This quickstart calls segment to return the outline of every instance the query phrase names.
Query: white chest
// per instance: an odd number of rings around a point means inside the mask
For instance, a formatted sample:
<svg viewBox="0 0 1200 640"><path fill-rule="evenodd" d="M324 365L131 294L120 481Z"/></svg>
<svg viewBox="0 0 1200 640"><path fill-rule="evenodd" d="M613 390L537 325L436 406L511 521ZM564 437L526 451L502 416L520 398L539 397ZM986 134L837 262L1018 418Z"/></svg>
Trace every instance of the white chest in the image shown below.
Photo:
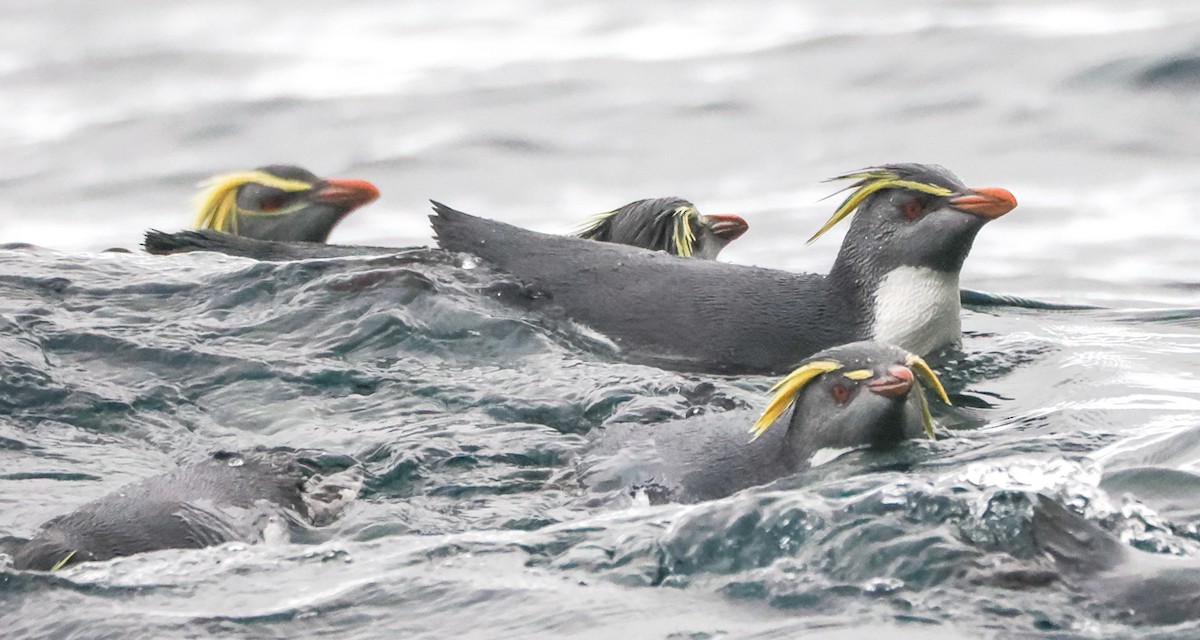
<svg viewBox="0 0 1200 640"><path fill-rule="evenodd" d="M958 344L961 340L960 299L958 275L921 267L900 267L886 275L876 293L873 332L874 340L890 343L923 356L945 345Z"/></svg>

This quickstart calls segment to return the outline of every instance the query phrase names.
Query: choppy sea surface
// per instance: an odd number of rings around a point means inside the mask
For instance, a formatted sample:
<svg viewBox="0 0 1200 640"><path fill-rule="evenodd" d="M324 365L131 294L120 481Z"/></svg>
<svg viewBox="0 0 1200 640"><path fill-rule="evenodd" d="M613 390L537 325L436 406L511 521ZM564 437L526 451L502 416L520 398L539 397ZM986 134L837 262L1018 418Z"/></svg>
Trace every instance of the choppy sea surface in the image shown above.
<svg viewBox="0 0 1200 640"><path fill-rule="evenodd" d="M1009 586L979 576L1038 560L1029 538L1038 494L1056 500L1134 549L1193 566L1200 544L1200 3L1157 1L671 2L514 0L497 2L0 0L0 243L29 242L40 248L0 251L0 535L30 536L41 523L128 483L212 450L291 445L356 456L370 472L363 495L342 520L297 542L160 552L41 574L0 569L0 624L10 638L329 637L516 638L1196 637L1200 624L1140 625L1078 584ZM721 259L794 270L827 271L838 246L836 234L803 245L832 209L823 177L896 160L942 163L972 185L1010 188L1022 205L981 232L962 276L967 287L1115 309L1069 313L1006 309L964 311L964 349L942 369L971 419L949 439L910 443L891 455L849 454L795 478L702 504L656 506L582 487L577 473L589 439L614 422L657 422L763 404L770 378L695 375L628 364L589 329L506 305L480 292L498 276L486 267L409 252L387 257L271 263L206 254L165 257L99 252L113 246L136 248L145 229L186 227L195 183L210 174L282 161L377 183L384 196L337 227L333 242L428 245L427 198L544 231L564 232L586 216L641 197L681 195L704 211L741 213L752 227Z"/></svg>

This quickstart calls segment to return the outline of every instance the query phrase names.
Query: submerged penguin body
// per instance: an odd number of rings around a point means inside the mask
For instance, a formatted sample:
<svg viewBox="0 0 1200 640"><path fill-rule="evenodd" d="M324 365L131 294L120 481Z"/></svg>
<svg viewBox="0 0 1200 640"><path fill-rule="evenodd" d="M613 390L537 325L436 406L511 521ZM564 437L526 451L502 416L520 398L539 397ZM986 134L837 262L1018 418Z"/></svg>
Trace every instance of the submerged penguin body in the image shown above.
<svg viewBox="0 0 1200 640"><path fill-rule="evenodd" d="M590 489L601 492L614 491L644 493L651 503L678 502L688 503L720 498L750 487L763 485L801 470L807 465L793 458L786 448L786 430L772 431L752 442L747 428L758 415L752 410L734 410L729 412L705 414L682 420L658 424L619 423L607 426L585 457L583 482Z"/></svg>
<svg viewBox="0 0 1200 640"><path fill-rule="evenodd" d="M271 535L272 527L328 524L357 494L362 472L354 465L342 465L341 474L323 478L320 464L291 450L278 449L247 454L220 452L201 462L184 465L173 471L134 483L44 524L34 537L13 552L13 563L17 569L48 570L80 562L102 560L156 550L176 548L200 548L233 541L258 542Z"/></svg>
<svg viewBox="0 0 1200 640"><path fill-rule="evenodd" d="M1152 553L1132 548L1094 522L1043 495L1036 495L1033 507L1032 530L1035 543L1043 555L1032 560L1048 569L1036 572L1017 572L1019 576L1031 575L1039 579L1037 586L1059 582L1090 600L1098 617L1113 618L1136 625L1173 625L1200 619L1200 559ZM1012 581L1010 575L1006 580L1007 585L1027 589L1032 585Z"/></svg>
<svg viewBox="0 0 1200 640"><path fill-rule="evenodd" d="M151 229L145 233L143 245L148 253L162 255L200 251L206 251L259 260L284 262L296 260L388 255L406 251L412 248L328 244L313 242L264 240L233 235L229 233L208 229L169 233Z"/></svg>

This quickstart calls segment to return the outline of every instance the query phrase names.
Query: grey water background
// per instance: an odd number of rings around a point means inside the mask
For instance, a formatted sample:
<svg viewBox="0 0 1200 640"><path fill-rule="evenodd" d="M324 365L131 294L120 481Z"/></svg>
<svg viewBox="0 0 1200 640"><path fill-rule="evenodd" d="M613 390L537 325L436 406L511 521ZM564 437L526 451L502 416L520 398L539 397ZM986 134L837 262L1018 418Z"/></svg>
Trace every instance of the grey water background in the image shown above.
<svg viewBox="0 0 1200 640"><path fill-rule="evenodd" d="M346 519L295 543L162 552L41 575L0 570L0 619L7 637L864 637L1195 637L1197 626L1138 627L1066 587L1006 590L970 576L1027 560L1031 496L1038 491L1073 507L1138 549L1189 557L1200 555L1200 322L1200 256L1200 4L1180 2L597 2L150 2L0 0L0 242L30 242L44 249L0 252L0 535L29 535L46 519L205 451L263 446L311 447L362 458L372 478ZM376 182L384 197L342 223L332 240L403 246L429 243L427 198L545 231L565 232L585 216L643 196L684 195L706 212L739 212L752 228L722 259L794 270L826 271L838 247L838 233L803 245L834 207L824 177L893 160L944 163L971 185L1008 187L1022 205L982 231L963 274L964 286L1123 309L1113 312L966 311L964 355L949 377L983 426L934 443L913 443L894 457L844 456L802 477L702 505L653 507L580 488L576 473L588 439L612 421L653 422L762 403L771 380L682 374L624 363L588 330L503 305L478 293L497 273L401 257L271 264L207 255L170 257L97 253L111 246L137 247L142 230L186 227L196 183L210 174L281 161Z"/></svg>

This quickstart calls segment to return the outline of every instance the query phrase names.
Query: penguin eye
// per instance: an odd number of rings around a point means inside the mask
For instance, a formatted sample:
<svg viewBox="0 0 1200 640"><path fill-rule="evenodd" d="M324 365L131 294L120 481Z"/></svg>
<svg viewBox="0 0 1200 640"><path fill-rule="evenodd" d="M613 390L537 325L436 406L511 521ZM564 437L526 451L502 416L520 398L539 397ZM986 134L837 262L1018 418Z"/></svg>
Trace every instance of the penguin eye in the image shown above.
<svg viewBox="0 0 1200 640"><path fill-rule="evenodd" d="M266 198L261 201L258 208L263 212L272 212L281 209L285 204L285 198L281 195L274 195Z"/></svg>
<svg viewBox="0 0 1200 640"><path fill-rule="evenodd" d="M916 220L921 215L925 208L924 204L925 203L918 199L912 199L905 203L902 208L902 213L905 218L909 220Z"/></svg>
<svg viewBox="0 0 1200 640"><path fill-rule="evenodd" d="M849 398L851 391L849 387L843 384L836 384L831 387L830 392L834 400L839 404L844 404Z"/></svg>

